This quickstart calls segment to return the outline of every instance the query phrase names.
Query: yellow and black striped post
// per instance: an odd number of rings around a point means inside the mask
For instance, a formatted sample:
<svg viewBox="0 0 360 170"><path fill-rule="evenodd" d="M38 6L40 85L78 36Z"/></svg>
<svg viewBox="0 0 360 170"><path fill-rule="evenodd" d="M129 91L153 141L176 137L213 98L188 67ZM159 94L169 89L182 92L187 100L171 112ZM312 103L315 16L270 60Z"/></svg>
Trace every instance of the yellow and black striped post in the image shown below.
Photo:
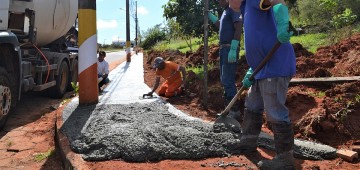
<svg viewBox="0 0 360 170"><path fill-rule="evenodd" d="M87 105L94 104L98 103L98 96L97 71L97 46L96 23L96 0L79 0L79 12L78 16L79 20L79 105Z"/></svg>

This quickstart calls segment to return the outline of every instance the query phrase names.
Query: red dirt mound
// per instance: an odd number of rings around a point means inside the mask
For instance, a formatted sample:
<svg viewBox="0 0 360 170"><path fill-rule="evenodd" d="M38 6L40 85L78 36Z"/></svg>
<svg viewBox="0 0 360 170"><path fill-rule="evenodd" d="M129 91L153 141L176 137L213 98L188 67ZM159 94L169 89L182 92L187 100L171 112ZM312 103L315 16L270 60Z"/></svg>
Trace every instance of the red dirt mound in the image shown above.
<svg viewBox="0 0 360 170"><path fill-rule="evenodd" d="M346 82L318 83L314 82L305 84L291 84L288 93L287 105L290 111L290 115L295 131L296 137L309 140L316 141L338 148L347 148L354 143L360 142L360 125L357 124L360 120L360 82ZM297 72L295 77L300 78L331 77L359 76L360 72L360 33L333 45L319 48L315 54L308 51L300 44L293 44L297 59ZM196 117L208 120L214 120L216 114L224 109L223 94L223 89L220 83L218 52L219 54L219 47L215 45L209 48L209 63L215 65L208 72L208 104L206 109L203 104L203 96L204 88L203 78L190 71L188 73L188 90L186 95L165 99L180 109ZM151 62L153 58L159 56L187 67L198 67L203 65L204 48L200 47L196 52L184 54L178 51L167 51L163 52L153 51L149 51L144 58L145 78L145 83L152 87L154 82L154 70L151 69ZM236 77L238 86L241 86L241 80L248 68L243 55L242 59L239 63ZM239 104L243 110L245 93L240 96ZM264 130L268 131L265 125Z"/></svg>

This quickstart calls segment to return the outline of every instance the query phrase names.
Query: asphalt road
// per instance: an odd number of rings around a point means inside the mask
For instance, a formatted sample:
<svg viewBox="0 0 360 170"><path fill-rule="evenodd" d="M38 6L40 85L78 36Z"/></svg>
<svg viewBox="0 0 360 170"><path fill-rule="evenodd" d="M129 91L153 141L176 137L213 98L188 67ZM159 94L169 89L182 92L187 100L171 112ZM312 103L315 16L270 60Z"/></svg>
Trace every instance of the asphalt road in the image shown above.
<svg viewBox="0 0 360 170"><path fill-rule="evenodd" d="M105 61L106 61L110 64L112 62L118 61L118 60L123 58L126 57L126 51L124 50L119 50L121 51L113 52L106 52L106 54Z"/></svg>

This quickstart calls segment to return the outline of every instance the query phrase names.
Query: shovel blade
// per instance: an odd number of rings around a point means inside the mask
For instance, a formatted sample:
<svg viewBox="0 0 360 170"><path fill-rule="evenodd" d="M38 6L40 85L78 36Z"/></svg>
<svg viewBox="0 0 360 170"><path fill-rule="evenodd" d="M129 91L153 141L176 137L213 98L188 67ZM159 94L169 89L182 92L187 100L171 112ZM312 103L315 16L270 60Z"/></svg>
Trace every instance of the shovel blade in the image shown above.
<svg viewBox="0 0 360 170"><path fill-rule="evenodd" d="M158 98L155 96L139 96L140 101L141 100L148 99Z"/></svg>
<svg viewBox="0 0 360 170"><path fill-rule="evenodd" d="M215 120L213 127L214 132L217 133L224 132L241 133L241 126L239 122L233 118L226 116L221 116Z"/></svg>

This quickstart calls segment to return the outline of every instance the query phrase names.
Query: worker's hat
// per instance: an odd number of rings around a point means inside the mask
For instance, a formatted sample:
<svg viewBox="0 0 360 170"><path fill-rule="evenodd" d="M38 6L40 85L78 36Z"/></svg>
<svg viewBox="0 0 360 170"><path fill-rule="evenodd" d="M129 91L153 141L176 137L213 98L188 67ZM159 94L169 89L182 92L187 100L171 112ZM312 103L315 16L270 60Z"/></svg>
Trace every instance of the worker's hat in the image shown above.
<svg viewBox="0 0 360 170"><path fill-rule="evenodd" d="M153 68L158 68L163 62L164 64L164 59L161 57L156 57L154 61Z"/></svg>

